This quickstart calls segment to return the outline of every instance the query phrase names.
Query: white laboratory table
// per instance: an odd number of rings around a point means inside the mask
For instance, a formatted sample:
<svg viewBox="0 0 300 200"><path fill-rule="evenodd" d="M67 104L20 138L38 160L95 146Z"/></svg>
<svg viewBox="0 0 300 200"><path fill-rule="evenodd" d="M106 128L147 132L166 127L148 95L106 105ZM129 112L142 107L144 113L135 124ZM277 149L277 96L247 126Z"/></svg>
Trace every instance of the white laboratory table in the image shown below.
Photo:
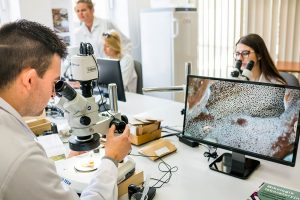
<svg viewBox="0 0 300 200"><path fill-rule="evenodd" d="M141 95L134 93L126 93L127 102L118 102L120 112L131 117L135 115L148 115L148 114L157 119L162 119L162 125L166 125L181 129L182 131L183 121L183 116L180 114L182 109L184 108L184 104L178 102L172 101L165 99L154 97L146 95Z"/></svg>
<svg viewBox="0 0 300 200"><path fill-rule="evenodd" d="M202 155L207 149L203 146L192 148L179 142L177 138L173 136L166 139L171 140L177 148L177 152L163 158L169 165L178 167L178 171L173 173L172 177L169 183L165 184L157 190L156 195L154 199L170 199L174 200L191 199L205 199L216 200L223 199L240 200L245 199L264 182L281 186L300 191L300 152L297 156L297 162L295 167L291 167L259 159L261 164L248 179L243 180L212 171L208 168L209 163L207 158ZM182 103L176 102L149 96L130 93L126 93L127 102L119 102L119 109L121 113L131 116L141 113L145 115L155 117L163 120L163 125L170 126L174 126L178 127L183 125L183 116L179 113L184 106ZM153 161L144 157L133 157L136 162L136 168L144 170L144 175L159 178L164 174L158 170L158 165L159 161ZM144 146L133 147L132 154L138 154L138 149ZM222 154L222 150L218 150L218 154ZM128 197L122 196L122 200Z"/></svg>

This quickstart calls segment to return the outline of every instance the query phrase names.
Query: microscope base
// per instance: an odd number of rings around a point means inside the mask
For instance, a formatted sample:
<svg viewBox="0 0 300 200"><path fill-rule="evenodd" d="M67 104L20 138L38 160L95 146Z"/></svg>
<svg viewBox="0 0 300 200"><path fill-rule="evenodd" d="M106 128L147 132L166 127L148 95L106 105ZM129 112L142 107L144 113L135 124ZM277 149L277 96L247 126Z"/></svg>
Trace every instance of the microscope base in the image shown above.
<svg viewBox="0 0 300 200"><path fill-rule="evenodd" d="M96 133L91 136L93 137L87 140L83 140L79 137L73 136L70 137L69 142L69 148L74 151L89 151L97 148L100 144L100 138L99 134Z"/></svg>

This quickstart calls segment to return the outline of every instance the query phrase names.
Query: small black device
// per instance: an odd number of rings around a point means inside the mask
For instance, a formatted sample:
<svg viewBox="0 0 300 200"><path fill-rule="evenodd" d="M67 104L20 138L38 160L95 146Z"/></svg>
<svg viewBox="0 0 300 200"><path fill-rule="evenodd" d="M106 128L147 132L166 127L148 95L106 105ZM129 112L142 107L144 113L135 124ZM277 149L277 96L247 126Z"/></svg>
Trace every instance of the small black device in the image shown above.
<svg viewBox="0 0 300 200"><path fill-rule="evenodd" d="M126 126L127 123L128 125L128 119L125 115L121 115L121 119L122 120L115 118L110 122L110 126L109 126L110 128L113 124L114 126L115 124L116 130L118 133L122 133L124 130Z"/></svg>
<svg viewBox="0 0 300 200"><path fill-rule="evenodd" d="M191 147L198 147L199 146L199 142L186 138L180 135L181 136L178 136L180 142L181 142Z"/></svg>
<svg viewBox="0 0 300 200"><path fill-rule="evenodd" d="M131 183L128 187L128 198L129 200L134 193L140 192L142 193L144 189L143 187L140 187L136 185L132 184ZM156 193L156 188L152 187L149 187L149 190L147 194L148 197L147 200L152 200L154 197Z"/></svg>
<svg viewBox="0 0 300 200"><path fill-rule="evenodd" d="M117 86L117 92L118 100L121 101L126 102L125 92L121 70L120 61L118 60L112 59L100 58L96 60L99 66L99 75L98 84L103 93L105 97L108 97L108 85L111 83L115 83ZM97 86L94 90L94 94L97 94Z"/></svg>

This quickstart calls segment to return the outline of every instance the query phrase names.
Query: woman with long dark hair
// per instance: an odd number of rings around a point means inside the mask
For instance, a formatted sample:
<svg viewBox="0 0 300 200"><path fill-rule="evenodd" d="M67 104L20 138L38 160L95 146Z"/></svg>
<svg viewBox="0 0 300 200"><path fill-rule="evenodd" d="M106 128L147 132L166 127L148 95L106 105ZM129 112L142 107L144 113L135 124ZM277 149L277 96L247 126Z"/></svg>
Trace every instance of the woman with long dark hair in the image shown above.
<svg viewBox="0 0 300 200"><path fill-rule="evenodd" d="M241 37L236 44L236 48L234 52L234 56L235 60L241 60L242 62L241 70L245 69L249 61L251 60L254 62L254 66L252 70L251 69L252 74L249 78L250 81L267 82L283 84L286 84L286 82L282 76L281 76L276 68L274 63L270 55L263 39L259 35L255 34L248 34L248 35Z"/></svg>

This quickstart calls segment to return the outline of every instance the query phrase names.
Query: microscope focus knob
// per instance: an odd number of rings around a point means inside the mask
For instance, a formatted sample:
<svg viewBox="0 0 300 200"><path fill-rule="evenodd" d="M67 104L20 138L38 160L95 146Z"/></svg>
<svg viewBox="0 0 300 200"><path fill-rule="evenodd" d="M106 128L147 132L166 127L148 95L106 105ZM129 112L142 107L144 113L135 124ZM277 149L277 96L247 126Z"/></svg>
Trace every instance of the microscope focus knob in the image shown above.
<svg viewBox="0 0 300 200"><path fill-rule="evenodd" d="M87 126L91 123L91 119L90 118L86 116L82 116L80 119L80 124Z"/></svg>

